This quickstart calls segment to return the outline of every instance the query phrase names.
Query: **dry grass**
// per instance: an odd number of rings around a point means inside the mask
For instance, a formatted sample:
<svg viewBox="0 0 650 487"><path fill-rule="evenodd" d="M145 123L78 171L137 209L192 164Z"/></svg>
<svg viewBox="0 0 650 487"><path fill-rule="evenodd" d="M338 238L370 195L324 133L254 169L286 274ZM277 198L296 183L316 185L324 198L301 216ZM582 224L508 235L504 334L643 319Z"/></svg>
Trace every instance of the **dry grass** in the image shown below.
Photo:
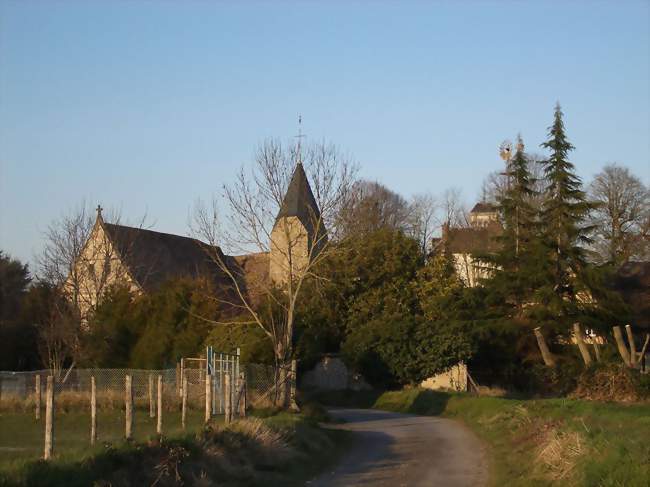
<svg viewBox="0 0 650 487"><path fill-rule="evenodd" d="M638 371L632 370L621 364L609 364L602 366L593 368L584 372L580 377L576 388L571 396L574 398L601 401L634 402L638 402L646 399L644 392L639 385L639 375Z"/></svg>
<svg viewBox="0 0 650 487"><path fill-rule="evenodd" d="M55 395L55 409L65 412L72 412L90 409L90 392L63 391ZM26 398L12 394L4 394L0 401L0 412L15 412L26 413L34 411L36 402L33 394ZM106 390L97 392L97 410L119 410L124 409L125 395L123 391ZM163 396L163 411L179 411L182 401L174 391L164 391ZM188 408L193 409L204 409L204 396L197 394L188 397ZM149 406L149 396L134 396L134 408L148 410ZM45 407L45 399L44 394L41 398L41 408Z"/></svg>
<svg viewBox="0 0 650 487"><path fill-rule="evenodd" d="M586 444L584 439L580 433L572 431L562 431L555 427L551 427L546 431L540 444L537 449L537 459L542 470L542 475L552 481L565 481L570 478L580 457L586 453Z"/></svg>

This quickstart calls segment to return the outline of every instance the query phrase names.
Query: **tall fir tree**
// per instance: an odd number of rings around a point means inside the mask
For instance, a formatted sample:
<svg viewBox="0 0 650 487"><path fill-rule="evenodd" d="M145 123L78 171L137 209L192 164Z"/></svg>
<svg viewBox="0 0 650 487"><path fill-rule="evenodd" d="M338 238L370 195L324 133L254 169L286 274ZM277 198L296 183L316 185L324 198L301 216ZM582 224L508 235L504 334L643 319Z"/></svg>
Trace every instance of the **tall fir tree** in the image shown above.
<svg viewBox="0 0 650 487"><path fill-rule="evenodd" d="M515 155L506 168L507 185L505 190L497 199L503 231L497 238L499 245L499 250L493 254L480 257L484 265L490 269L489 277L484 283L491 297L491 301L503 308L502 312L509 318L522 319L526 303L530 302L532 294L539 283L539 247L537 212L531 202L537 194L534 188L535 181L529 169L529 164L524 151L523 141L519 136Z"/></svg>
<svg viewBox="0 0 650 487"><path fill-rule="evenodd" d="M546 317L553 320L557 325L564 326L577 317L580 305L579 294L581 290L580 278L586 265L585 250L582 245L589 243L589 229L584 223L592 206L587 200L580 178L576 175L574 166L568 159L568 153L575 148L568 140L566 135L561 108L558 102L555 109L554 122L549 128L548 140L540 145L550 151L550 156L543 162L545 179L547 184L540 215L543 239L546 247L546 283L538 291L538 302L543 305Z"/></svg>

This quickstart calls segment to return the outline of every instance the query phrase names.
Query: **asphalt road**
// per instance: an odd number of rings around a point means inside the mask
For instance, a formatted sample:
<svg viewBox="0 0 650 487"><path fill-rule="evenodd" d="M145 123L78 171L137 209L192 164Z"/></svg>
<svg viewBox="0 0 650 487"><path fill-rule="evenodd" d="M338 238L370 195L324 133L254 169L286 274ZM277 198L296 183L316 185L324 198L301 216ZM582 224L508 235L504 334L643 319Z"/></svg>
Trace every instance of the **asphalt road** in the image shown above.
<svg viewBox="0 0 650 487"><path fill-rule="evenodd" d="M342 486L390 486L455 487L466 486L479 487L486 484L487 476L487 467L482 443L467 428L455 421L443 418L418 416L363 409L334 409L329 411L332 416L344 419L345 423L333 427L354 432L354 442L349 451L334 468L307 484L311 487Z"/></svg>

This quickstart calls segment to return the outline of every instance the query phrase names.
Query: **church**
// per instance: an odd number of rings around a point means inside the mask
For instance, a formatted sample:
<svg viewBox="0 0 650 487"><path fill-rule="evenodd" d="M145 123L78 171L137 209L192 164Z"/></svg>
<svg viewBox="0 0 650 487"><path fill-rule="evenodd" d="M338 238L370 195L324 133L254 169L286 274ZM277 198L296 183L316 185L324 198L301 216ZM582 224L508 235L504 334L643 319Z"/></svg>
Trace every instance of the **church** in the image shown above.
<svg viewBox="0 0 650 487"><path fill-rule="evenodd" d="M178 278L207 279L224 302L236 301L235 289L244 293L244 299L256 302L256 290L283 285L290 278L295 279L308 265L327 241L326 229L322 223L319 210L302 163L298 162L295 168L272 229L267 251L234 256L224 254L221 249L191 237L158 232L152 230L115 224L104 221L101 207L97 207L97 217L89 236L64 285L67 294L78 308L84 321L100 301L103 294L111 285L124 285L137 295L157 290L165 281Z"/></svg>

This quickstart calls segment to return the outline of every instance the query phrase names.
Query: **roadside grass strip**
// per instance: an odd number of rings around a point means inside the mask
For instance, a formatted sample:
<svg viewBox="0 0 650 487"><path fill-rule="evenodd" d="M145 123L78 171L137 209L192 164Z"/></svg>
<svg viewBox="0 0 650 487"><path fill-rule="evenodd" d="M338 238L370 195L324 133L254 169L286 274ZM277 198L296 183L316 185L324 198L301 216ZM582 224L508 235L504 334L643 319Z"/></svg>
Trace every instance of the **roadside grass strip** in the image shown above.
<svg viewBox="0 0 650 487"><path fill-rule="evenodd" d="M458 419L467 425L484 441L490 465L490 486L603 486L647 487L650 483L650 405L646 403L634 404L608 403L561 398L547 399L525 399L481 397L460 393L447 393L411 388L400 391L320 394L313 397L325 404L344 407L362 407L422 415L437 415Z"/></svg>

